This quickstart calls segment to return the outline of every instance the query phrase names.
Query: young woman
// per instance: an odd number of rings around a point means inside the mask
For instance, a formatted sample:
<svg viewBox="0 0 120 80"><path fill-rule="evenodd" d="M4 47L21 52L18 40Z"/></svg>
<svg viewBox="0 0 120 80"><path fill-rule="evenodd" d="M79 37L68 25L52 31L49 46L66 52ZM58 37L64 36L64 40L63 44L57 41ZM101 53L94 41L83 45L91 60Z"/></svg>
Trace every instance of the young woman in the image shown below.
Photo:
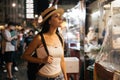
<svg viewBox="0 0 120 80"><path fill-rule="evenodd" d="M59 34L58 29L58 27L60 27L62 22L62 18L61 17L64 12L64 10L60 8L56 9L53 7L51 7L47 9L42 13L41 14L41 15L43 19L42 23L41 24L41 28L42 28L40 33L42 33L46 43L49 54L48 56L43 46L42 39L41 41L41 36L39 34L35 36L33 40L28 47L25 52L22 56L22 58L23 58L28 61L36 63L44 63L45 65L38 71L36 80L67 80L66 70L64 58L64 44L62 45L60 40L57 34ZM37 55L38 57L36 58L31 56L32 54L35 50L36 49L37 49L36 52L37 50Z"/></svg>

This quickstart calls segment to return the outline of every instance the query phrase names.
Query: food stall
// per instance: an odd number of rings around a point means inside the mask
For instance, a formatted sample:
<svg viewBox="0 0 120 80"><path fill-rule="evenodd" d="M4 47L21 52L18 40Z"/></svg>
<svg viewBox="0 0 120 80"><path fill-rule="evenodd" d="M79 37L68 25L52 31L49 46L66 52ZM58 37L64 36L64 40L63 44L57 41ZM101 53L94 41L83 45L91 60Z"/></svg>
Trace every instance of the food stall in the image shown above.
<svg viewBox="0 0 120 80"><path fill-rule="evenodd" d="M106 23L106 32L102 46L101 50L98 55L97 55L95 64L94 69L94 80L120 80L120 30L119 32L120 28L120 8L119 4L120 6L120 2L119 0L115 0L113 1L106 6L108 7L103 7L107 9L104 11L108 11L103 14L105 15L109 13L109 16L105 17L104 18L104 19Z"/></svg>

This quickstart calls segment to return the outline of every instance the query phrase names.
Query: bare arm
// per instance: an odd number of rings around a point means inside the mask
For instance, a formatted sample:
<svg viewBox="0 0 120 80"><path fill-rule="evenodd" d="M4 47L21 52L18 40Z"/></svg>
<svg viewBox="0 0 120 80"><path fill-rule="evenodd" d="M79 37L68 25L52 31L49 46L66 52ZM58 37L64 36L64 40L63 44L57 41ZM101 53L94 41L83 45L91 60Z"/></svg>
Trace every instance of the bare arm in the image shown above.
<svg viewBox="0 0 120 80"><path fill-rule="evenodd" d="M35 50L41 43L41 37L38 35L36 35L31 43L29 44L28 49L27 47L24 53L21 57L26 60L32 62L37 63L41 63L41 59L37 58L35 58L31 56L32 54Z"/></svg>
<svg viewBox="0 0 120 80"><path fill-rule="evenodd" d="M37 57L33 57L31 56L34 51L42 44L41 37L38 35L36 35L31 43L29 44L24 53L21 57L22 58L28 61L35 63L52 63L52 56L48 56L43 59L41 59Z"/></svg>
<svg viewBox="0 0 120 80"><path fill-rule="evenodd" d="M69 80L67 78L66 69L66 65L64 59L64 53L61 58L61 67L64 77L65 80ZM64 45L64 40L62 34L60 34L60 35L62 39L63 43L62 47L63 45L63 51L65 46Z"/></svg>
<svg viewBox="0 0 120 80"><path fill-rule="evenodd" d="M62 71L64 75L65 80L67 80L67 76L66 69L66 65L64 59L64 54L61 59L61 65Z"/></svg>

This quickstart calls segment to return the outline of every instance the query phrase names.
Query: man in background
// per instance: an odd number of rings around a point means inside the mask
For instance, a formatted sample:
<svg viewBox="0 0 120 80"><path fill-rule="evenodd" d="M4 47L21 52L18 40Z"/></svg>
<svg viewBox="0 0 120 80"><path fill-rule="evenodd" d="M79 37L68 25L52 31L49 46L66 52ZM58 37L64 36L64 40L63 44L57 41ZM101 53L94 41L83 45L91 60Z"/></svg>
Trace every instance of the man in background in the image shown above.
<svg viewBox="0 0 120 80"><path fill-rule="evenodd" d="M4 49L5 53L4 53L6 65L7 73L7 78L10 80L14 79L13 78L12 69L13 62L15 58L14 56L16 48L15 50L15 46L11 43L12 40L17 39L17 38L16 34L15 36L11 36L11 33L10 32L15 29L15 24L11 22L9 22L7 27L4 32L5 44L5 49L4 47L5 51Z"/></svg>

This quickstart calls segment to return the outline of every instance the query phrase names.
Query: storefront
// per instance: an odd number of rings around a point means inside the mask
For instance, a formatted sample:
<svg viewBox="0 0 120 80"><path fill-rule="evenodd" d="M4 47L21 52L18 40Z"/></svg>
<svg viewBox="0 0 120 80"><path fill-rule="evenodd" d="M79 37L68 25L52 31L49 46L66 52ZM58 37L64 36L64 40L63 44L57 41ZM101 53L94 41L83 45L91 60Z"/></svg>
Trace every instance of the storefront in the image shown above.
<svg viewBox="0 0 120 80"><path fill-rule="evenodd" d="M101 47L101 49L96 58L96 60L94 68L94 80L119 80L120 78L120 39L119 41L120 37L120 22L119 24L120 18L120 0L109 1L103 0L101 0L97 2L99 5L98 10L97 8L96 12L93 12L91 18L91 25L97 26L98 30L99 30L98 35L98 39L101 38L103 38L103 43ZM105 31L105 35L103 37L103 31Z"/></svg>

